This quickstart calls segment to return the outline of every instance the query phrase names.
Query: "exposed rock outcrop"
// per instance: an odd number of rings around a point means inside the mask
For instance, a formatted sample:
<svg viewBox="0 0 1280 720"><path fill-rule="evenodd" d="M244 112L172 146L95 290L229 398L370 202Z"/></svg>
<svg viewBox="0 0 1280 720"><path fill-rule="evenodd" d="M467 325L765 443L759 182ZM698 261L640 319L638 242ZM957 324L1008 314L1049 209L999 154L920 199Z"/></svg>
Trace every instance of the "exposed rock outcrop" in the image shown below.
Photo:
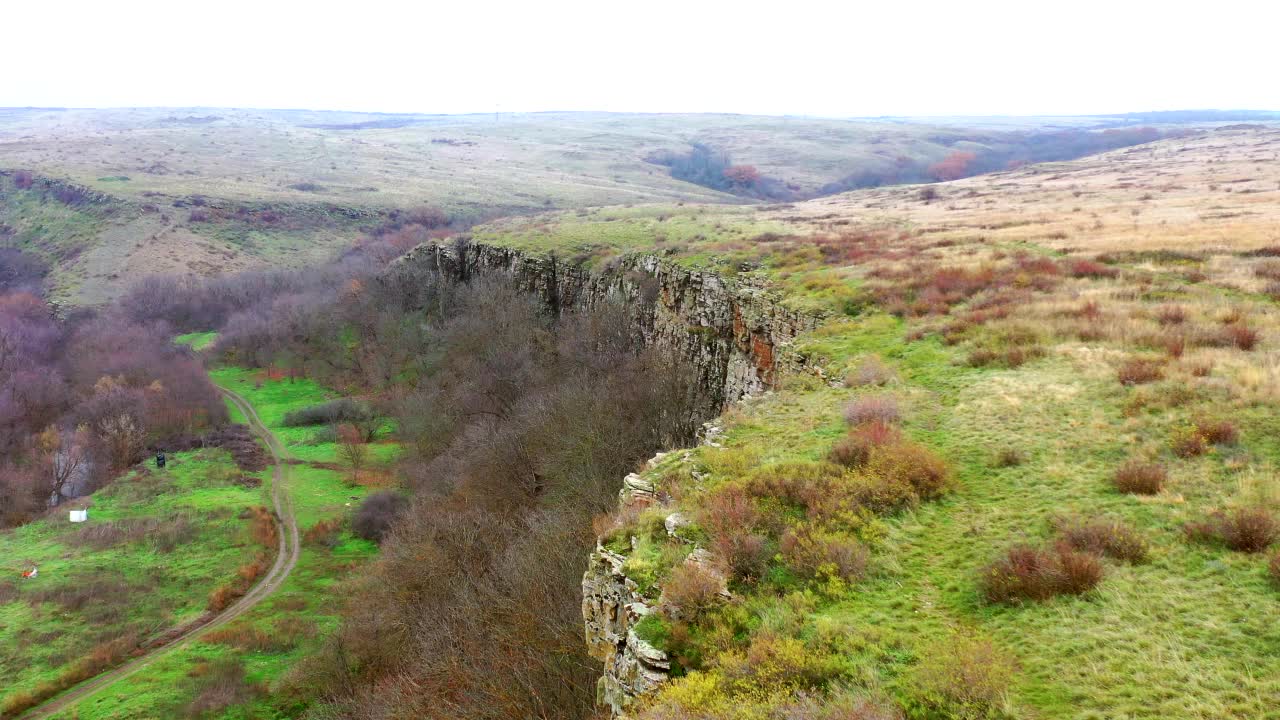
<svg viewBox="0 0 1280 720"><path fill-rule="evenodd" d="M566 262L549 255L537 255L494 245L469 243L448 245L428 244L418 247L396 262L388 272L437 272L462 280L496 272L513 278L519 288L539 294L555 313L570 312L618 300L624 301L632 326L644 342L686 359L697 369L699 384L711 399L704 417L717 415L726 405L746 395L758 393L775 385L782 365L795 361L785 349L797 335L815 327L820 318L783 307L774 295L759 287L733 283L712 272L693 270L654 255L631 255L620 258L610 269L596 272L583 266Z"/></svg>

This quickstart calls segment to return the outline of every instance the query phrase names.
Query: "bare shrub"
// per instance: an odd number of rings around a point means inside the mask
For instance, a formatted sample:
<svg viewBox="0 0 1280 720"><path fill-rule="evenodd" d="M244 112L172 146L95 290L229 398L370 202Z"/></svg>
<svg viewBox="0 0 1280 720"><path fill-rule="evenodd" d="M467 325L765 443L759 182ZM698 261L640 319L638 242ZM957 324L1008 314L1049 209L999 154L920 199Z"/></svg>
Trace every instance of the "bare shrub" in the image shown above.
<svg viewBox="0 0 1280 720"><path fill-rule="evenodd" d="M719 603L724 586L724 579L722 575L702 562L685 562L673 568L663 587L661 603L665 610L674 616L684 619L696 618Z"/></svg>
<svg viewBox="0 0 1280 720"><path fill-rule="evenodd" d="M1266 550L1280 535L1280 525L1272 514L1265 509L1254 507L1241 507L1224 512L1213 513L1207 520L1185 525L1184 531L1190 539L1202 541L1220 542L1232 550L1249 553L1257 553Z"/></svg>
<svg viewBox="0 0 1280 720"><path fill-rule="evenodd" d="M949 488L951 477L950 470L946 463L929 449L915 442L905 440L895 443L875 446L871 449L866 467L870 474L904 484L913 489L921 500L937 499Z"/></svg>
<svg viewBox="0 0 1280 720"><path fill-rule="evenodd" d="M1133 563L1140 563L1146 561L1148 554L1148 546L1145 540L1132 528L1119 520L1077 520L1066 523L1059 530L1062 541L1075 551L1103 555L1115 559Z"/></svg>
<svg viewBox="0 0 1280 720"><path fill-rule="evenodd" d="M399 517L409 506L408 500L398 492L390 491L380 491L367 496L357 510L352 521L352 532L359 537L376 542L381 543L392 526Z"/></svg>
<svg viewBox="0 0 1280 720"><path fill-rule="evenodd" d="M1121 384L1128 386L1151 382L1163 378L1163 364L1157 360L1146 358L1131 358L1123 363L1117 370L1117 376Z"/></svg>
<svg viewBox="0 0 1280 720"><path fill-rule="evenodd" d="M221 715L229 708L247 703L263 693L263 689L247 681L243 661L233 658L223 658L210 662L201 664L189 675L188 684L196 697L184 708L184 716L191 718L203 718Z"/></svg>
<svg viewBox="0 0 1280 720"><path fill-rule="evenodd" d="M875 422L890 425L899 422L901 417L897 401L892 395L873 395L858 398L850 402L844 409L844 417L847 423L854 426Z"/></svg>
<svg viewBox="0 0 1280 720"><path fill-rule="evenodd" d="M1113 477L1113 481L1118 491L1126 493L1150 495L1159 493L1163 488L1167 480L1167 471L1163 465L1136 459L1132 459L1117 469Z"/></svg>
<svg viewBox="0 0 1280 720"><path fill-rule="evenodd" d="M844 383L845 387L883 386L889 383L894 377L894 371L878 357L872 356L863 360L856 369L845 376Z"/></svg>
<svg viewBox="0 0 1280 720"><path fill-rule="evenodd" d="M983 595L991 603L1017 604L1026 601L1043 601L1060 594L1081 594L1094 588L1102 579L1104 572L1101 564L1096 557L1064 547L1046 550L1019 544L1011 548L1001 557L982 570L980 583Z"/></svg>

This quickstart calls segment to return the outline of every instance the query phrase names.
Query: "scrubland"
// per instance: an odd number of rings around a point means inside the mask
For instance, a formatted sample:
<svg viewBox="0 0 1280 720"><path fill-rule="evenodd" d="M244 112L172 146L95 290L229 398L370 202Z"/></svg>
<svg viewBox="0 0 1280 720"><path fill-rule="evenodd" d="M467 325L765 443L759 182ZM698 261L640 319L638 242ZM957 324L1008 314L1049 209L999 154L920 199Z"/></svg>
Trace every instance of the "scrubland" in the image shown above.
<svg viewBox="0 0 1280 720"><path fill-rule="evenodd" d="M647 472L664 500L656 506L625 508L599 524L605 545L628 554L627 569L658 609L636 631L673 657L676 678L637 708L643 718L837 717L837 707L857 717L1261 718L1273 716L1280 693L1276 624L1280 602L1274 571L1280 515L1280 484L1275 473L1277 311L1269 285L1278 244L1273 222L1280 194L1279 133L1251 127L934 186L862 191L764 211L751 222L784 223L790 232L737 239L688 240L669 254L689 262L737 269L735 276L826 314L826 323L790 348L795 365L779 389L729 410L716 443L669 456ZM691 521L672 536L661 522L675 510ZM688 560L694 546L711 550L714 562Z"/></svg>

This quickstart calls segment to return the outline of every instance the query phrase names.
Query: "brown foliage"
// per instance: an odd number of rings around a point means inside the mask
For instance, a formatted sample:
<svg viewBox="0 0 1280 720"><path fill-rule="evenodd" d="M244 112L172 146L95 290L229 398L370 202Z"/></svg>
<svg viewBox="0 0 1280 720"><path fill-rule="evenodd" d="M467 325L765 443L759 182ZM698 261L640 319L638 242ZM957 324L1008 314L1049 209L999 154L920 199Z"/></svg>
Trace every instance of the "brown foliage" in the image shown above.
<svg viewBox="0 0 1280 720"><path fill-rule="evenodd" d="M1061 594L1081 594L1094 588L1101 580L1104 573L1101 563L1092 555L1075 551L1063 545L1048 551L1025 545L1011 547L1004 555L982 570L980 582L982 593L988 602L995 603L1016 604L1025 601L1042 601Z"/></svg>
<svg viewBox="0 0 1280 720"><path fill-rule="evenodd" d="M1141 563L1147 559L1148 549L1146 541L1132 528L1117 520L1077 520L1065 524L1060 530L1060 539L1074 551L1101 555L1132 563Z"/></svg>
<svg viewBox="0 0 1280 720"><path fill-rule="evenodd" d="M1167 471L1164 466L1159 464L1134 459L1128 461L1117 470L1113 478L1114 484L1119 491L1127 493L1150 495L1159 493L1167 480Z"/></svg>
<svg viewBox="0 0 1280 720"><path fill-rule="evenodd" d="M1121 384L1128 386L1152 382L1163 377L1163 364L1159 361L1148 358L1132 358L1125 361L1117 370L1117 376Z"/></svg>
<svg viewBox="0 0 1280 720"><path fill-rule="evenodd" d="M724 589L724 577L705 563L687 561L672 569L663 586L661 602L666 612L672 616L684 619L695 618L721 602L721 593Z"/></svg>
<svg viewBox="0 0 1280 720"><path fill-rule="evenodd" d="M890 425L898 422L901 417L896 399L891 395L870 395L856 398L844 407L844 419L851 425L856 426L872 422Z"/></svg>
<svg viewBox="0 0 1280 720"><path fill-rule="evenodd" d="M806 525L788 530L781 538L780 550L786 564L802 576L811 578L829 574L845 580L859 580L865 575L869 554L866 548L855 539L843 535L821 533Z"/></svg>
<svg viewBox="0 0 1280 720"><path fill-rule="evenodd" d="M1222 543L1231 550L1249 553L1263 552L1280 536L1280 524L1272 514L1263 508L1251 507L1241 507L1229 511L1213 513L1206 521L1186 524L1183 529L1190 539L1202 541L1216 541Z"/></svg>

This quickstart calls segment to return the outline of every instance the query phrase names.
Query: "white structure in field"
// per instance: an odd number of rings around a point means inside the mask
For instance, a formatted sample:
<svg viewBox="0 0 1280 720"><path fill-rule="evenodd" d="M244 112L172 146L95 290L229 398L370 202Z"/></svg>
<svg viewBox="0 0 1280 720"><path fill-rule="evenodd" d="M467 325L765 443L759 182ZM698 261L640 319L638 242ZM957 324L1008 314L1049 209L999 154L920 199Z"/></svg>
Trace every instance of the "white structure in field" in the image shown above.
<svg viewBox="0 0 1280 720"><path fill-rule="evenodd" d="M87 522L87 510L70 510L70 522L74 523Z"/></svg>

